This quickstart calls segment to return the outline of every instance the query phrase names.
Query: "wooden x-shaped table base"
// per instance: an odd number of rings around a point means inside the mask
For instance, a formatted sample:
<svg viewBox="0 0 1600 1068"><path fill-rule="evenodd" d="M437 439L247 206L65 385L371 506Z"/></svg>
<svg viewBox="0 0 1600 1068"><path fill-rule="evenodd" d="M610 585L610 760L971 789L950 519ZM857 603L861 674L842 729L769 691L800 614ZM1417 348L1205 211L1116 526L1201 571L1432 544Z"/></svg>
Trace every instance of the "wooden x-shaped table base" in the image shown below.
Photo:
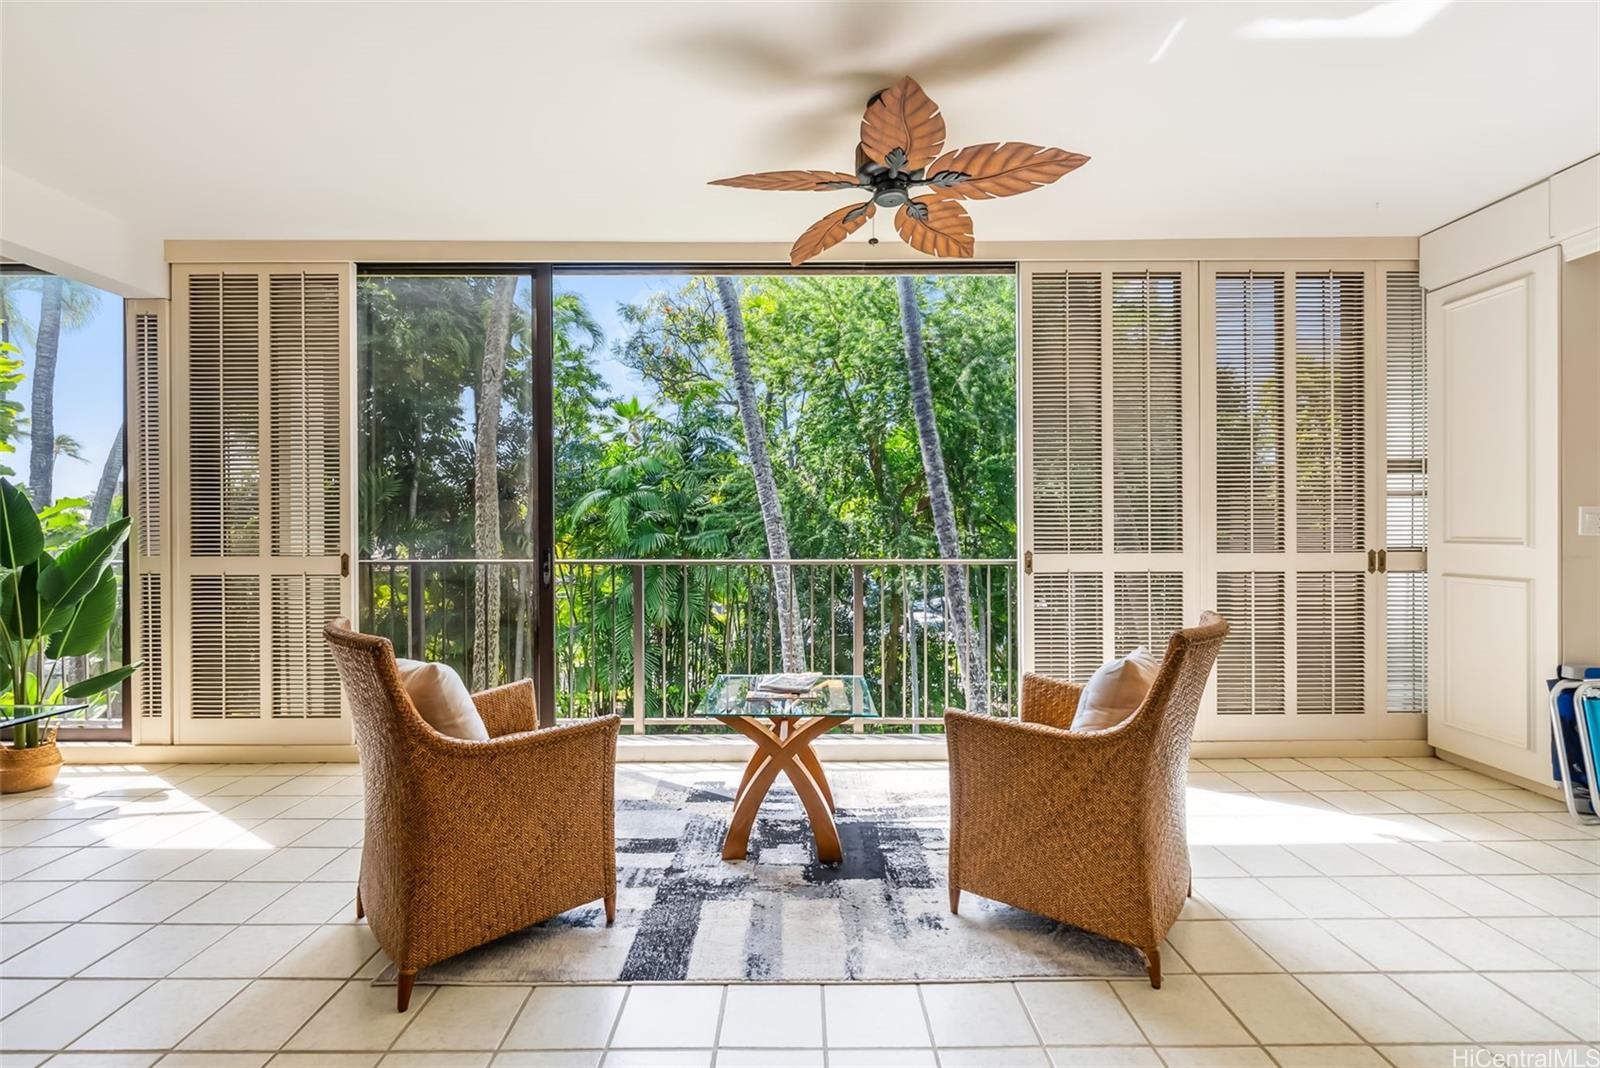
<svg viewBox="0 0 1600 1068"><path fill-rule="evenodd" d="M833 817L834 801L821 764L810 743L843 719L839 717L775 717L770 724L760 716L726 715L715 718L754 741L757 748L743 772L722 853L723 860L742 860L747 856L748 839L760 806L779 773L786 774L804 806L814 834L818 859L825 864L838 864L842 859L842 848Z"/></svg>

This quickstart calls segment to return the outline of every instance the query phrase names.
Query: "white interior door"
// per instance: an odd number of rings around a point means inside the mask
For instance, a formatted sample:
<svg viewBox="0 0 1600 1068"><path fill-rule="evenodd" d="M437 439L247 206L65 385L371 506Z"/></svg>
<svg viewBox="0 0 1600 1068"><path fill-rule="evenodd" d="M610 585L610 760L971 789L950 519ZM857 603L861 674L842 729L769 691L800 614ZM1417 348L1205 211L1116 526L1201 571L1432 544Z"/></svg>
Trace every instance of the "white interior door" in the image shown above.
<svg viewBox="0 0 1600 1068"><path fill-rule="evenodd" d="M176 472L176 602L184 641L175 643L176 740L181 743L342 743L350 740L337 674L321 639L324 623L353 605L347 555L354 544L352 489L353 270L349 265L177 267L172 285L175 336L174 439L183 443Z"/></svg>
<svg viewBox="0 0 1600 1068"><path fill-rule="evenodd" d="M1559 250L1549 250L1430 293L1427 300L1433 513L1428 546L1430 579L1429 742L1437 747L1528 778L1547 778L1549 742L1543 679L1559 660Z"/></svg>

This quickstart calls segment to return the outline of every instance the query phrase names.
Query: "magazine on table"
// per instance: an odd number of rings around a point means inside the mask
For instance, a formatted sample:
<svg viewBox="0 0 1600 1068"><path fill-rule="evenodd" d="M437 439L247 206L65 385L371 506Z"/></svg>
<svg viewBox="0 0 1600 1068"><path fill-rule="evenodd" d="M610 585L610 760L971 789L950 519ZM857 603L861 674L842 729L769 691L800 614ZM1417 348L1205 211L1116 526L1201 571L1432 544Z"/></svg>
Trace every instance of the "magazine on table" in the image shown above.
<svg viewBox="0 0 1600 1068"><path fill-rule="evenodd" d="M746 697L757 700L775 700L807 696L811 694L824 675L819 672L792 672L762 675L755 677Z"/></svg>

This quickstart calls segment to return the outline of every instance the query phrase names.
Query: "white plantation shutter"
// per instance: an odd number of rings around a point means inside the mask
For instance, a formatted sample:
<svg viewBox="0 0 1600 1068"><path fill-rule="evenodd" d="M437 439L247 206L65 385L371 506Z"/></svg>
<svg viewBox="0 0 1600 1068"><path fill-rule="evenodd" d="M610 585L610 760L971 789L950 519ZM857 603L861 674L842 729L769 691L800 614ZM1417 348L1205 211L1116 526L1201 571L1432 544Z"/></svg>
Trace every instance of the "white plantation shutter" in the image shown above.
<svg viewBox="0 0 1600 1068"><path fill-rule="evenodd" d="M1375 266L1369 264L1267 264L1208 268L1209 313L1207 366L1210 461L1207 477L1208 513L1214 520L1214 584L1217 607L1235 625L1219 661L1216 709L1223 737L1374 737L1372 714L1381 703L1380 584L1367 566L1379 530L1377 473L1369 462L1381 418L1381 378L1375 373L1373 315ZM1268 735L1247 726L1255 716L1273 716Z"/></svg>
<svg viewBox="0 0 1600 1068"><path fill-rule="evenodd" d="M1104 661L1103 604L1102 576L1097 573L1066 573L1060 574L1036 575L1033 585L1033 605L1035 624L1033 670L1050 677L1082 681Z"/></svg>
<svg viewBox="0 0 1600 1068"><path fill-rule="evenodd" d="M1184 626L1184 574L1180 571L1167 572L1117 572L1114 577L1113 633L1112 656L1121 656L1141 645L1150 649L1157 657L1161 656L1172 633Z"/></svg>
<svg viewBox="0 0 1600 1068"><path fill-rule="evenodd" d="M351 336L353 273L347 266L181 267L176 273L180 425L189 449L178 518L179 558L189 636L179 676L190 716L177 726L181 741L347 742L337 677L320 634L327 619L350 610L347 549L353 544L353 512L349 499Z"/></svg>
<svg viewBox="0 0 1600 1068"><path fill-rule="evenodd" d="M1181 277L1177 272L1117 272L1112 279L1112 418L1115 551L1122 552L1177 552L1183 549L1184 497L1183 431L1184 425L1182 299Z"/></svg>
<svg viewBox="0 0 1600 1068"><path fill-rule="evenodd" d="M1218 553L1277 552L1284 547L1284 318L1282 273L1244 271L1217 275L1213 292L1215 352L1215 541Z"/></svg>
<svg viewBox="0 0 1600 1068"><path fill-rule="evenodd" d="M199 720L234 719L257 720L261 713L262 685L261 579L258 575L206 574L189 577L190 686L190 715Z"/></svg>
<svg viewBox="0 0 1600 1068"><path fill-rule="evenodd" d="M326 620L342 613L343 583L338 575L275 575L271 577L271 628L277 642L272 662L272 677L270 689L271 715L276 719L339 717L341 710L340 677L323 647L322 627Z"/></svg>
<svg viewBox="0 0 1600 1068"><path fill-rule="evenodd" d="M1365 710L1366 688L1365 640L1366 612L1365 572L1301 572L1296 575L1296 668L1299 712L1306 713L1332 713L1359 714Z"/></svg>
<svg viewBox="0 0 1600 1068"><path fill-rule="evenodd" d="M1142 643L1160 650L1186 617L1188 583L1195 572L1189 530L1196 498L1186 473L1194 469L1193 428L1197 406L1193 270L1181 265L1075 265L1028 265L1022 283L1023 393L1024 548L1033 573L1024 575L1025 666L1039 673L1081 681L1105 660Z"/></svg>
<svg viewBox="0 0 1600 1068"><path fill-rule="evenodd" d="M1287 676L1287 651L1284 576L1280 573L1223 572L1216 575L1217 609L1231 624L1230 633L1219 656L1217 683L1217 711L1222 714L1278 714L1286 710Z"/></svg>
<svg viewBox="0 0 1600 1068"><path fill-rule="evenodd" d="M1386 706L1389 712L1414 713L1427 711L1428 582L1425 570L1428 529L1427 410L1425 325L1425 297L1415 268L1383 270L1381 287L1385 344L1384 390L1385 410L1384 536L1385 570L1382 592L1385 627Z"/></svg>
<svg viewBox="0 0 1600 1068"><path fill-rule="evenodd" d="M1365 551L1366 483L1364 409L1366 404L1364 291L1366 278L1362 272L1298 273L1295 292L1295 380L1296 544L1299 552Z"/></svg>
<svg viewBox="0 0 1600 1068"><path fill-rule="evenodd" d="M1233 624L1200 719L1200 736L1219 739L1417 738L1417 720L1387 713L1422 707L1425 676L1426 585L1419 580L1426 527L1425 404L1422 304L1413 264L1242 262L1187 264L1025 264L1021 270L1019 332L1022 339L1020 477L1024 668L1081 681L1103 660L1142 643L1160 651L1172 631L1214 606Z"/></svg>
<svg viewBox="0 0 1600 1068"><path fill-rule="evenodd" d="M167 300L133 299L126 302L126 341L129 360L126 441L127 490L124 504L134 521L129 553L132 576L127 588L130 601L129 659L143 663L133 680L131 714L136 720L134 740L142 744L163 744L171 741L169 657L171 611L167 600L172 559L166 541L170 507L166 458L170 447L166 437L169 348L168 334L169 308Z"/></svg>
<svg viewBox="0 0 1600 1068"><path fill-rule="evenodd" d="M1097 272L1070 272L1035 275L1031 295L1033 313L1030 358L1033 378L1032 509L1035 549L1040 552L1099 552L1102 544L1101 398L1102 394L1102 275Z"/></svg>

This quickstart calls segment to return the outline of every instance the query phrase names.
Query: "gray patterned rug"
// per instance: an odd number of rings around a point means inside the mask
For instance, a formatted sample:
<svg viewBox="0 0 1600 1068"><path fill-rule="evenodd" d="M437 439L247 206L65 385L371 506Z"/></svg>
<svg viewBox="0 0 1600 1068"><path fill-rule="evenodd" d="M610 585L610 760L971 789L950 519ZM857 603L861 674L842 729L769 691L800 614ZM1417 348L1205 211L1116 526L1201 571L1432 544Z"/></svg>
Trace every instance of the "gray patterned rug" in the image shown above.
<svg viewBox="0 0 1600 1068"><path fill-rule="evenodd" d="M922 775L840 764L829 769L838 803L837 823L846 858L840 866L818 865L802 806L784 780L774 787L763 806L744 862L724 862L719 855L739 769L720 766L639 765L619 771L617 825L619 880L617 923L607 929L600 904L583 907L426 969L418 981L443 984L652 981L883 981L1144 975L1143 961L1132 948L969 894L958 917L949 913L945 878L947 805L944 769ZM392 966L378 981L393 982Z"/></svg>

